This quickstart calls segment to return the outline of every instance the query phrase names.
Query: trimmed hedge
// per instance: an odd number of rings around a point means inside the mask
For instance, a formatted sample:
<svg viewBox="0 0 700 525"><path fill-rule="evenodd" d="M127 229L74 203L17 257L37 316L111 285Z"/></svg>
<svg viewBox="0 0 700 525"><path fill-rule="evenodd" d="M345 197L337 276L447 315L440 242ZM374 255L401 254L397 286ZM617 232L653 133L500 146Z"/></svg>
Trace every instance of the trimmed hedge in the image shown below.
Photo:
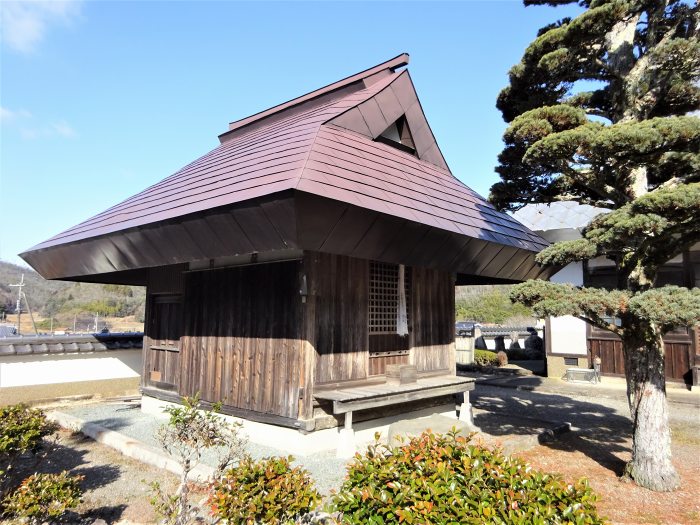
<svg viewBox="0 0 700 525"><path fill-rule="evenodd" d="M497 354L494 352L486 350L474 350L474 364L482 366L498 366L499 362Z"/></svg>
<svg viewBox="0 0 700 525"><path fill-rule="evenodd" d="M347 478L333 502L337 510L343 513L343 523L375 525L393 523L422 524L543 524L547 523L602 524L594 505L596 498L585 479L569 485L559 477L534 470L519 459L505 456L498 450L492 450L468 444L468 439L452 434L438 435L427 432L400 447L392 449L378 443L370 446L364 455L357 454L348 468Z"/></svg>

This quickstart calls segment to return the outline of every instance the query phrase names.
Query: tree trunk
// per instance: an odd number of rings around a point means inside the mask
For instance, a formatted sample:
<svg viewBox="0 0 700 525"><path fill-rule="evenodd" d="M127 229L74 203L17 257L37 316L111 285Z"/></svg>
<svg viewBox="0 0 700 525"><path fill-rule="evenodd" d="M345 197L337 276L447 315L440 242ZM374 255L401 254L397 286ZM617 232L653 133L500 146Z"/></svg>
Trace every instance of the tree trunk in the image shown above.
<svg viewBox="0 0 700 525"><path fill-rule="evenodd" d="M671 461L671 438L668 417L665 385L663 344L660 333L652 327L643 328L639 327L632 337L623 337L623 345L627 383L627 391L633 425L632 460L625 466L625 477L630 478L643 487L657 491L670 491L680 487L680 479Z"/></svg>

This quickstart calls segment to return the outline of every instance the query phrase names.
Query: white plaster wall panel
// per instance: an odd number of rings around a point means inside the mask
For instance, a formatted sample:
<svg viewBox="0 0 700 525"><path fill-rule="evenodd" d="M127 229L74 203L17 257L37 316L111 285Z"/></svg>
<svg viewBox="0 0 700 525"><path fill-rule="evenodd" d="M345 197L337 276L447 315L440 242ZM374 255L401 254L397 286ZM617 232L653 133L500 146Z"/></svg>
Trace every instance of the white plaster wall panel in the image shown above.
<svg viewBox="0 0 700 525"><path fill-rule="evenodd" d="M561 317L555 317L550 319L550 331L549 335L551 342L551 353L556 354L587 355L586 323L572 316L563 316Z"/></svg>
<svg viewBox="0 0 700 525"><path fill-rule="evenodd" d="M142 365L142 349L103 352L72 354L38 355L13 355L0 358L0 388L33 385L66 383L82 381L115 379L139 377Z"/></svg>
<svg viewBox="0 0 700 525"><path fill-rule="evenodd" d="M583 268L581 262L575 262L569 264L550 278L550 282L561 283L566 283L578 286L583 286Z"/></svg>

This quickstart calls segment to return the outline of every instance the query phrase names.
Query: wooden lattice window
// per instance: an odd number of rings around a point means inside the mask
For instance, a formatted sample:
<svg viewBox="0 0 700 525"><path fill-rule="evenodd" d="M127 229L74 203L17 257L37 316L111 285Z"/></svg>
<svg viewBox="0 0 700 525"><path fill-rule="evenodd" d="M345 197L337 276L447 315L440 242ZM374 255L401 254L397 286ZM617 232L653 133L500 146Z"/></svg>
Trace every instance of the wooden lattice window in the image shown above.
<svg viewBox="0 0 700 525"><path fill-rule="evenodd" d="M372 261L370 265L369 296L369 334L395 334L397 330L397 318L399 303L398 285L399 281L399 265L390 264ZM404 286L407 305L410 305L411 277L410 268L405 268L404 275ZM411 326L410 306L407 311L409 331Z"/></svg>

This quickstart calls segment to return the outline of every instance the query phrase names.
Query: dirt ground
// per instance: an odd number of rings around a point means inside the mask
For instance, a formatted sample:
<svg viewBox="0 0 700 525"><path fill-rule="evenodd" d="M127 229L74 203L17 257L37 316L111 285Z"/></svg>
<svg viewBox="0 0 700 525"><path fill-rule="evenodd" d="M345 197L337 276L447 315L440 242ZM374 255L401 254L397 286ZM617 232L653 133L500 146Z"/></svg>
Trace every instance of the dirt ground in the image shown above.
<svg viewBox="0 0 700 525"><path fill-rule="evenodd" d="M40 465L38 470L42 472L59 472L66 469L72 474L84 475L82 486L84 492L82 504L64 520L69 523L92 524L96 519L101 519L110 524L118 522L127 523L155 523L157 518L149 502L149 483L156 480L165 488L174 490L177 485L177 479L173 474L129 458L111 448L96 442L82 434L61 430L58 434L58 449ZM0 521L0 523L13 523L9 521Z"/></svg>
<svg viewBox="0 0 700 525"><path fill-rule="evenodd" d="M694 425L673 425L673 443L672 447L673 461L681 477L682 486L679 490L669 493L658 493L640 487L632 483L621 481L620 477L626 461L630 460L631 438L624 438L612 447L602 446L594 433L574 433L563 435L554 443L544 446L538 446L518 455L540 470L560 473L566 480L573 481L585 476L599 497L597 505L599 514L615 524L700 524L700 438Z"/></svg>

